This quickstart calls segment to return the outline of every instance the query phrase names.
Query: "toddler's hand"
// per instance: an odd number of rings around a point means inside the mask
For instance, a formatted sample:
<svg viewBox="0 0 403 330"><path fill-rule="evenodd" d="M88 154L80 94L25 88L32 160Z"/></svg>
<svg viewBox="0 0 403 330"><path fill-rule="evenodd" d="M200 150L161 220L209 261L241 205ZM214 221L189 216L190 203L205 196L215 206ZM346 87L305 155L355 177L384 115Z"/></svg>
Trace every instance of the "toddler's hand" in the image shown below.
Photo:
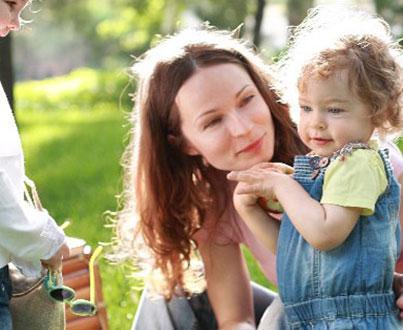
<svg viewBox="0 0 403 330"><path fill-rule="evenodd" d="M251 205L258 203L266 211L273 213L282 213L283 211L281 206L276 200L274 192L275 184L276 180L282 176L287 175L287 176L293 173L293 168L283 163L260 163L247 170L230 172L226 177L230 180L238 181L239 183L234 193L234 204L239 212L239 207L253 206ZM251 196L255 197L253 200Z"/></svg>
<svg viewBox="0 0 403 330"><path fill-rule="evenodd" d="M236 190L236 194L253 194L259 197L264 197L268 199L274 198L274 191L273 193L274 186L273 184L274 174L278 174L277 170L270 168L261 168L253 167L249 169L241 171L233 171L227 174L227 179L240 182L239 183Z"/></svg>
<svg viewBox="0 0 403 330"><path fill-rule="evenodd" d="M238 192L241 191L245 188L244 187L245 183L241 182L239 182L236 187L233 194L233 200L235 208L237 211L242 213L241 210L244 209L251 207L255 207L257 206L257 202L258 196L254 194L243 194Z"/></svg>
<svg viewBox="0 0 403 330"><path fill-rule="evenodd" d="M67 244L63 244L54 255L50 258L45 260L41 260L43 266L54 272L61 271L62 267L62 260L63 258L67 258L69 256L70 250Z"/></svg>

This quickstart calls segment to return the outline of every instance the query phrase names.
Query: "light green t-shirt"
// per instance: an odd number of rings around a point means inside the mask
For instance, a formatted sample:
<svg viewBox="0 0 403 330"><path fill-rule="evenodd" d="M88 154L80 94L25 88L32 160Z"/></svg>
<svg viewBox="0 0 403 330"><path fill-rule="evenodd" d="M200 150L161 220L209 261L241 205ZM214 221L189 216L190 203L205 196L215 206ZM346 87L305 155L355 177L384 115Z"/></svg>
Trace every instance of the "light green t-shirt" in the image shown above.
<svg viewBox="0 0 403 330"><path fill-rule="evenodd" d="M346 155L342 161L339 157L331 163L326 171L324 179L323 194L321 200L321 204L331 204L346 207L351 207L362 208L362 215L367 216L373 214L378 197L384 192L387 186L387 179L383 161L377 151L372 149L359 149L354 151L350 155Z"/></svg>

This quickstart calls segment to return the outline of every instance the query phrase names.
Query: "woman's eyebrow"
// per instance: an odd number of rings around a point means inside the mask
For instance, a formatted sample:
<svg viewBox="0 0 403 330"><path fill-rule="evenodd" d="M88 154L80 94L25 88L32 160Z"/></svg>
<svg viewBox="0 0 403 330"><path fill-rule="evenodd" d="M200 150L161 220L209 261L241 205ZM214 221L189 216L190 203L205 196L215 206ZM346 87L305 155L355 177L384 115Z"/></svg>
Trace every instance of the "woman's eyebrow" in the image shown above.
<svg viewBox="0 0 403 330"><path fill-rule="evenodd" d="M247 84L243 86L235 95L237 97L248 87L251 85L249 84Z"/></svg>

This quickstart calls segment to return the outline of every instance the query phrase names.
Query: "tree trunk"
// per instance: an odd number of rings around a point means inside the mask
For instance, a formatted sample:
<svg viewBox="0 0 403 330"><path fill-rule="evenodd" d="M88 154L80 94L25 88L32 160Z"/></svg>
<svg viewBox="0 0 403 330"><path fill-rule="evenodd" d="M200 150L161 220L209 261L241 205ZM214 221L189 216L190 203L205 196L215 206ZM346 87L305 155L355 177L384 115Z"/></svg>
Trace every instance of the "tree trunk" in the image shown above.
<svg viewBox="0 0 403 330"><path fill-rule="evenodd" d="M257 0L257 9L255 15L255 16L254 37L253 42L256 47L259 47L261 40L261 27L263 20L265 4L266 4L266 0Z"/></svg>
<svg viewBox="0 0 403 330"><path fill-rule="evenodd" d="M314 4L314 0L287 0L287 4L288 20L290 26L296 26L300 24L307 14L307 10L313 6Z"/></svg>
<svg viewBox="0 0 403 330"><path fill-rule="evenodd" d="M13 86L14 79L13 78L12 62L11 51L11 43L12 41L10 33L6 38L0 38L0 80L8 99L10 105L12 109L14 109Z"/></svg>

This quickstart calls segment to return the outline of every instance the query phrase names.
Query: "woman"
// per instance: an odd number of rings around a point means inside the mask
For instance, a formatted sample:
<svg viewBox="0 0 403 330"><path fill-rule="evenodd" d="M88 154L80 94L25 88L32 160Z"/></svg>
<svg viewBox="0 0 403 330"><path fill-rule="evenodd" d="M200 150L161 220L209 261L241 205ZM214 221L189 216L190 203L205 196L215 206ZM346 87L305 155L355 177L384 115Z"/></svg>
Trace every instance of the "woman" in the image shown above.
<svg viewBox="0 0 403 330"><path fill-rule="evenodd" d="M149 300L144 294L134 325L135 329L254 329L263 311L273 298L269 292L255 287L252 293L248 272L239 245L246 244L260 264L267 278L275 283L275 257L257 241L236 213L232 203L233 184L225 179L227 171L246 169L262 161L291 163L294 155L304 153L306 149L299 140L286 105L281 102L273 87L276 83L266 65L244 44L227 33L208 30L187 30L165 40L145 54L134 66L139 82L134 115L134 137L127 150L125 209L120 213L117 231L120 251L133 257L140 270L154 270L149 282L166 298L176 297L166 306L163 299ZM192 260L201 255L208 295L193 295L189 301L175 296L200 291L193 285L200 275L197 271L198 264ZM135 219L135 234L133 239L132 219Z"/></svg>

